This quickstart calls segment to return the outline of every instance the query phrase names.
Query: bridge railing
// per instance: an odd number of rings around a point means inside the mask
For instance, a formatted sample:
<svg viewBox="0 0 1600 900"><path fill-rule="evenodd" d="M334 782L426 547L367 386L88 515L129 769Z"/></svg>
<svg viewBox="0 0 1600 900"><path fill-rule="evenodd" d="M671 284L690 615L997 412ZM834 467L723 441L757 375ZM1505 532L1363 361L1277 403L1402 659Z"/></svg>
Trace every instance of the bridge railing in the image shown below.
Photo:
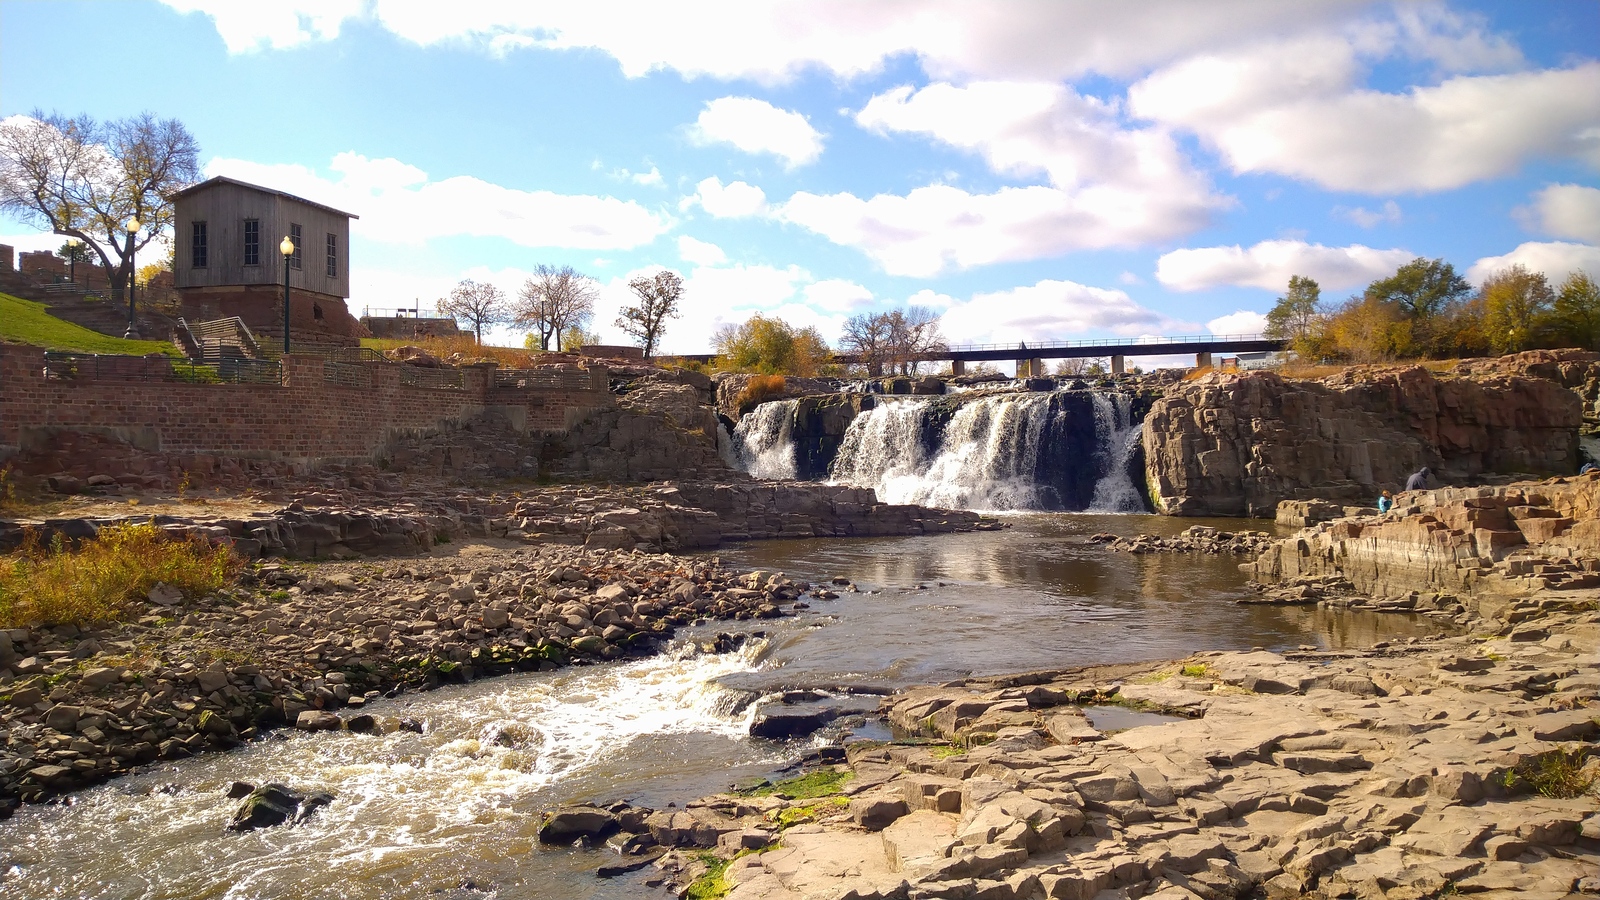
<svg viewBox="0 0 1600 900"><path fill-rule="evenodd" d="M1205 343L1210 344L1268 340L1261 334L1207 334L1180 336L1152 336L1132 338L1107 338L1066 341L1049 341L981 344L947 344L943 352L972 352L1014 350L1022 351L1108 347L1138 346Z"/></svg>

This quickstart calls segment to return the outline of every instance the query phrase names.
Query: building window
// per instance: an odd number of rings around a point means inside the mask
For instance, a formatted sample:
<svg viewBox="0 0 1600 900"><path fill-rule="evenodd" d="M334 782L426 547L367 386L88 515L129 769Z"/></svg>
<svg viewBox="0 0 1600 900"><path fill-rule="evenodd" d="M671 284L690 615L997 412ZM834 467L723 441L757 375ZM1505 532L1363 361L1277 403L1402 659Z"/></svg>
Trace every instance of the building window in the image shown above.
<svg viewBox="0 0 1600 900"><path fill-rule="evenodd" d="M289 236L294 248L290 258L290 264L293 269L298 270L302 269L303 247L302 232L300 224L291 223Z"/></svg>
<svg viewBox="0 0 1600 900"><path fill-rule="evenodd" d="M337 236L333 233L326 233L326 276L335 279L338 275Z"/></svg>
<svg viewBox="0 0 1600 900"><path fill-rule="evenodd" d="M243 224L243 266L256 266L260 264L260 223L258 219L246 219Z"/></svg>
<svg viewBox="0 0 1600 900"><path fill-rule="evenodd" d="M193 221L192 226L191 262L192 268L201 269L207 268L208 262L207 225L206 221Z"/></svg>

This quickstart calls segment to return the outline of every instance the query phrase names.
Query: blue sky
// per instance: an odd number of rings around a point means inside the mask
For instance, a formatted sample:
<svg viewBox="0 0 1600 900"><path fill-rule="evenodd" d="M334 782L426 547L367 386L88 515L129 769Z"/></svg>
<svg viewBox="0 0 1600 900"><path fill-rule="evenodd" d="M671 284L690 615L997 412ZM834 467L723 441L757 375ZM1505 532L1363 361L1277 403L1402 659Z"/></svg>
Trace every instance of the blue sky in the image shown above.
<svg viewBox="0 0 1600 900"><path fill-rule="evenodd" d="M1474 3L1243 0L945 2L604 3L162 0L91 3L0 0L0 118L41 110L115 118L146 110L182 120L199 139L206 174L227 174L300 194L360 214L352 239L352 310L429 304L465 276L515 290L537 263L571 264L603 285L596 331L620 341L612 322L630 276L665 266L685 274L684 316L668 325L664 350L703 352L716 325L764 311L836 336L844 317L909 302L934 307L951 342L1253 331L1293 273L1316 277L1337 300L1415 256L1443 257L1474 278L1516 261L1560 279L1577 267L1600 275L1600 2ZM0 241L29 250L61 242L0 217Z"/></svg>

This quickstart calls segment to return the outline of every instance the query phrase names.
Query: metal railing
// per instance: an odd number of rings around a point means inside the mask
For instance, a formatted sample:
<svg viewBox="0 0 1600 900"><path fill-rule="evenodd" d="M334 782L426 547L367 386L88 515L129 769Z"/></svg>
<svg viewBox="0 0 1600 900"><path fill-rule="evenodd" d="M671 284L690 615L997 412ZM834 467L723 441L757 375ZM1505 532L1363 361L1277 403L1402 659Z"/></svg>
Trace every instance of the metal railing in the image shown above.
<svg viewBox="0 0 1600 900"><path fill-rule="evenodd" d="M394 361L387 358L380 352L370 348L339 345L324 345L292 343L290 351L292 355L304 355L320 357L325 360L351 364L372 363L394 364ZM261 348L262 356L271 359L278 359L283 355L280 347L269 344Z"/></svg>
<svg viewBox="0 0 1600 900"><path fill-rule="evenodd" d="M463 390L465 386L462 370L458 368L432 368L409 365L400 365L399 370L399 381L401 385L415 387L438 389Z"/></svg>
<svg viewBox="0 0 1600 900"><path fill-rule="evenodd" d="M568 371L545 369L496 369L494 375L494 387L499 388L556 391L585 391L593 389L593 381L590 373L582 371Z"/></svg>
<svg viewBox="0 0 1600 900"><path fill-rule="evenodd" d="M371 388L373 383L372 371L368 366L358 363L348 363L326 358L323 361L323 377L325 382L355 388Z"/></svg>
<svg viewBox="0 0 1600 900"><path fill-rule="evenodd" d="M948 345L931 352L976 352L1006 350L1029 351L1104 347L1162 345L1169 344L1221 344L1270 340L1261 334L1233 334L1225 335L1207 334L1183 336L1152 336L1132 338L1110 338L1067 341L1057 341Z"/></svg>
<svg viewBox="0 0 1600 900"><path fill-rule="evenodd" d="M167 357L143 357L46 351L44 373L47 379L59 381L96 380L173 382L205 384L215 383L280 385L282 381L282 368L277 362L242 359L225 359L214 365L190 360L177 360Z"/></svg>

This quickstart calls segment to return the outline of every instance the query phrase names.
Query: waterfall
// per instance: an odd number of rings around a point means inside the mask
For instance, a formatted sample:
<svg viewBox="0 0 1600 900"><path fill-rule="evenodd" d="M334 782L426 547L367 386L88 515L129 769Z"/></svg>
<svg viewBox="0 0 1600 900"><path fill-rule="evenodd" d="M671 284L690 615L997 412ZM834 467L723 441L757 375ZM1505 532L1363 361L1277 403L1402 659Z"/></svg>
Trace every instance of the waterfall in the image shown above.
<svg viewBox="0 0 1600 900"><path fill-rule="evenodd" d="M1133 420L1131 398L1121 394L1108 395L1096 393L1094 397L1097 433L1103 437L1102 446L1107 448L1109 456L1102 470L1104 474L1096 483L1089 511L1113 513L1136 513L1145 511L1145 500L1133 478L1134 458L1142 443L1142 424Z"/></svg>
<svg viewBox="0 0 1600 900"><path fill-rule="evenodd" d="M797 470L793 433L795 413L798 403L795 399L763 403L741 418L733 433L733 444L737 460L736 467L756 478L773 479L795 479Z"/></svg>
<svg viewBox="0 0 1600 900"><path fill-rule="evenodd" d="M1091 510L1099 512L1137 512L1146 508L1131 473L1139 447L1140 424L1133 419L1131 399L1124 395L1076 391L991 394L967 399L958 396L886 400L856 417L847 430L831 470L832 481L874 488L883 502L988 510Z"/></svg>

